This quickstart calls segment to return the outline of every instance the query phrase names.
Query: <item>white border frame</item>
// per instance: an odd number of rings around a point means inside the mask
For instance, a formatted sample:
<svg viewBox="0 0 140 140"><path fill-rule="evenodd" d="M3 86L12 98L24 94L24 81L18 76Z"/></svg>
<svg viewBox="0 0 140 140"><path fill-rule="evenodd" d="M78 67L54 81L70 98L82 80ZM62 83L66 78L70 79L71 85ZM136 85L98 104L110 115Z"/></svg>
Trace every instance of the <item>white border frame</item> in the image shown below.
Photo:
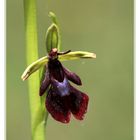
<svg viewBox="0 0 140 140"><path fill-rule="evenodd" d="M3 66L1 67L0 68L0 92L1 90L0 99L0 140L4 140L6 138L5 134L5 121L6 117L5 114L6 110L5 103L5 95L6 97L5 88L5 75L6 71L5 66L6 59L5 55L6 41L5 43L6 38L5 34L6 32L5 28L6 24L5 20L6 18L6 10L5 5L6 5L4 0L1 0L0 9L0 16L2 20L1 19L0 26L0 41L1 45L0 50L0 66ZM136 0L135 3L134 9L135 13L135 36L136 34L134 41L135 48L134 52L135 64L135 80L135 96L135 131L134 129L135 134L135 138L136 140L140 140L140 0Z"/></svg>
<svg viewBox="0 0 140 140"><path fill-rule="evenodd" d="M7 25L5 23L5 12L4 14L5 10L5 5L4 0L1 0L0 9L0 16L1 20L0 25L0 44L1 42L0 49L0 67L1 65L0 70L0 140L4 140L5 136L5 118L6 120L5 113L5 63L6 65L5 60L5 49L6 45L4 44L5 42L5 26L3 25Z"/></svg>
<svg viewBox="0 0 140 140"><path fill-rule="evenodd" d="M134 88L135 86L135 119L134 117L135 121L135 131L134 129L135 134L135 138L136 140L140 140L140 0L136 0L135 3L135 7L134 5L135 11L134 9L135 13L135 40L134 38L135 51L134 56L135 54L134 58L135 57L135 83Z"/></svg>

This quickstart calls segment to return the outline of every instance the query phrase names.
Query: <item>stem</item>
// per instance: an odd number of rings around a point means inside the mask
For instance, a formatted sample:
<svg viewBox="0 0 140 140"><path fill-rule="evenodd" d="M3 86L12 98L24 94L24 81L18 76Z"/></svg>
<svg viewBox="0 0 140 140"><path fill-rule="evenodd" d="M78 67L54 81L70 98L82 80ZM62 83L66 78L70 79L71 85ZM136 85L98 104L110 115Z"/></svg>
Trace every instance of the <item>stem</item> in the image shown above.
<svg viewBox="0 0 140 140"><path fill-rule="evenodd" d="M31 116L31 124L32 140L45 140L45 126L48 114L46 112L44 103L41 104L41 99L39 96L39 89L40 83L39 72L36 72L30 77L28 81L29 95L30 108ZM38 58L38 45L37 34L37 30L36 11L36 7L35 0L24 0L25 24L26 45L26 49L27 65L28 65L37 60ZM43 98L45 98L44 96Z"/></svg>

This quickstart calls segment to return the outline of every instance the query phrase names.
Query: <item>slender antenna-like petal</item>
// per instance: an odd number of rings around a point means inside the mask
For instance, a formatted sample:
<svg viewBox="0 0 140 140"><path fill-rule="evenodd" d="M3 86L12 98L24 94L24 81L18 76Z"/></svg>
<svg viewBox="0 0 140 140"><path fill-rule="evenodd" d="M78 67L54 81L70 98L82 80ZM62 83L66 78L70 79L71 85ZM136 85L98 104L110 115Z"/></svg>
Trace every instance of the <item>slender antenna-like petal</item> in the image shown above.
<svg viewBox="0 0 140 140"><path fill-rule="evenodd" d="M50 73L46 72L44 79L41 84L39 94L41 97L43 95L49 86L50 84L50 79L49 74Z"/></svg>
<svg viewBox="0 0 140 140"><path fill-rule="evenodd" d="M69 80L78 85L82 85L82 83L80 77L66 68L64 66L63 68L65 73L68 79Z"/></svg>

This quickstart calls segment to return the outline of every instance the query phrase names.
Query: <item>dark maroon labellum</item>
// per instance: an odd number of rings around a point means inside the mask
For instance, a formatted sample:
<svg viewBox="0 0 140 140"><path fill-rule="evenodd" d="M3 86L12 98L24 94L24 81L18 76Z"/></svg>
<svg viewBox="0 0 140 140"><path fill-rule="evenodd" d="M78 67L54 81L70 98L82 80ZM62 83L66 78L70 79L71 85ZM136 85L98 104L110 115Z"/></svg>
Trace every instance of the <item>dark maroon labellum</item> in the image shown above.
<svg viewBox="0 0 140 140"><path fill-rule="evenodd" d="M58 59L59 55L62 55L70 52L70 51L59 53L58 53L56 48L53 48L49 54L49 61L47 65L45 66L47 67L44 79L41 85L40 90L40 96L42 96L47 89L48 87L49 89L46 99L46 107L48 111L54 119L63 123L68 123L70 120L71 113L73 114L75 118L79 120L83 120L84 114L86 113L88 104L88 100L89 100L88 96L75 88L70 84L69 80L74 83L78 85L82 85L80 78L74 73L63 67L59 60Z"/></svg>

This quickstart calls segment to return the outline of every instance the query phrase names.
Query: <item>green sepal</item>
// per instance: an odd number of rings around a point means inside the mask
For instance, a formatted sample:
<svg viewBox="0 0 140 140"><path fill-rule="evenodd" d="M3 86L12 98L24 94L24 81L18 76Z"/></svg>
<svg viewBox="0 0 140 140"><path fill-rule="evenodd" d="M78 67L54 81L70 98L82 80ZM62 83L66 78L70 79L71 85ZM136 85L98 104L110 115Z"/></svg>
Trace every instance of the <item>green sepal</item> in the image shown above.
<svg viewBox="0 0 140 140"><path fill-rule="evenodd" d="M21 77L22 80L24 81L25 80L33 73L41 67L45 65L48 61L48 56L43 57L41 58L29 65L23 73Z"/></svg>
<svg viewBox="0 0 140 140"><path fill-rule="evenodd" d="M48 54L50 52L52 48L58 48L59 41L58 30L58 29L57 25L53 23L48 29L46 35L46 47Z"/></svg>
<svg viewBox="0 0 140 140"><path fill-rule="evenodd" d="M73 51L75 52L71 52L63 55L61 55L57 58L61 61L73 60L85 58L96 58L96 54L94 53L87 52L83 51Z"/></svg>

